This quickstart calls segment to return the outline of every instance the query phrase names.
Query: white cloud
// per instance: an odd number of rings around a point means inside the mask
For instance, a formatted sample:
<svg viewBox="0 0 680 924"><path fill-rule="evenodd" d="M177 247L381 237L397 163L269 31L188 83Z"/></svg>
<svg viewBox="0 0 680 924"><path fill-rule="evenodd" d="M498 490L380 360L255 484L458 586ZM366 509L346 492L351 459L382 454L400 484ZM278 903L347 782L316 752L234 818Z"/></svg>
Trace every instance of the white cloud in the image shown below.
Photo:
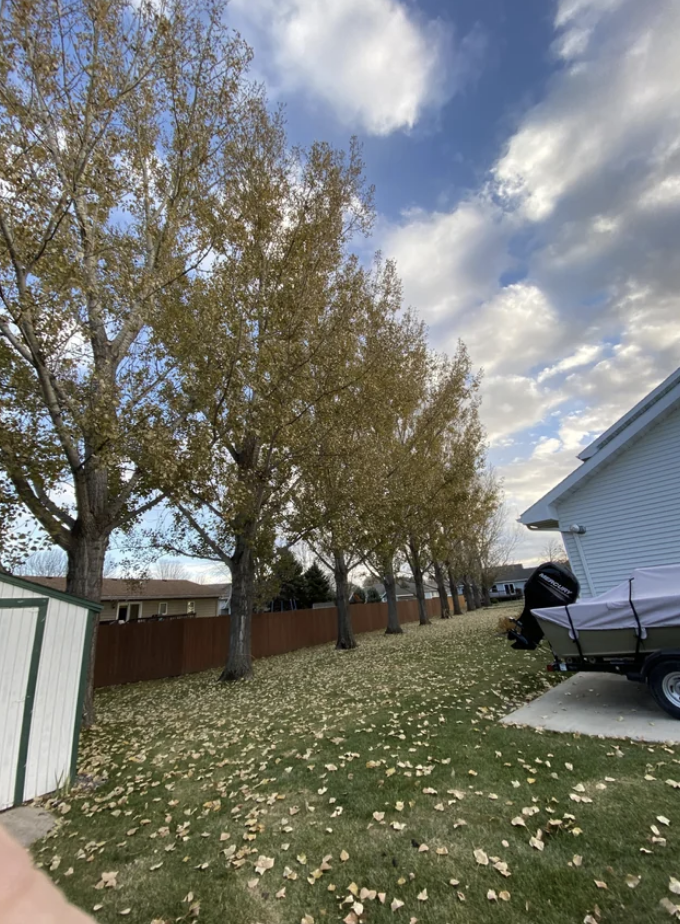
<svg viewBox="0 0 680 924"><path fill-rule="evenodd" d="M676 0L562 0L557 7L555 46L561 62L542 102L527 112L507 142L486 183L449 212L409 214L385 235L384 250L397 258L409 299L431 322L433 344L440 348L460 337L470 345L473 362L486 368L482 412L509 501L520 512L579 465L575 455L680 364L680 5ZM512 272L521 280L508 285L502 280Z"/></svg>
<svg viewBox="0 0 680 924"><path fill-rule="evenodd" d="M549 411L563 402L567 396L557 391L541 387L533 377L505 374L497 376L488 376L483 380L481 416L492 446L501 445L510 434L524 431L547 415Z"/></svg>
<svg viewBox="0 0 680 924"><path fill-rule="evenodd" d="M507 285L467 319L465 326L465 340L475 361L483 366L486 371L492 374L525 372L534 365L543 363L558 350L564 338L561 322L555 310L541 290L534 285L523 283Z"/></svg>
<svg viewBox="0 0 680 924"><path fill-rule="evenodd" d="M598 343L580 346L574 353L564 358L554 365L544 368L537 377L537 381L540 383L560 373L569 371L576 368L589 365L600 356L603 350L603 345Z"/></svg>
<svg viewBox="0 0 680 924"><path fill-rule="evenodd" d="M441 104L454 90L464 59L477 50L469 44L458 48L455 56L452 29L440 20L425 21L417 17L411 5L396 0L233 0L229 10L248 37L252 32L257 53L256 66L264 69L270 83L286 91L300 91L328 105L342 121L377 135L385 135L396 130L413 128L428 107Z"/></svg>
<svg viewBox="0 0 680 924"><path fill-rule="evenodd" d="M492 297L498 289L498 276L513 263L507 251L513 222L491 203L480 197L473 200L461 202L451 213L434 213L412 212L405 215L403 225L386 227L381 234L381 245L387 254L397 260L399 271L404 281L406 302L416 306L429 325L447 324L455 329L453 322L462 313Z"/></svg>
<svg viewBox="0 0 680 924"><path fill-rule="evenodd" d="M521 208L527 218L537 222L550 216L562 198L580 191L590 180L600 178L604 168L615 178L617 173L629 181L638 161L665 160L677 142L680 119L680 83L678 73L680 6L673 0L648 0L643 4L612 2L561 4L557 24L570 23L573 29L588 29L588 53L556 83L545 101L531 112L509 143L506 152L495 167L495 177L503 194Z"/></svg>

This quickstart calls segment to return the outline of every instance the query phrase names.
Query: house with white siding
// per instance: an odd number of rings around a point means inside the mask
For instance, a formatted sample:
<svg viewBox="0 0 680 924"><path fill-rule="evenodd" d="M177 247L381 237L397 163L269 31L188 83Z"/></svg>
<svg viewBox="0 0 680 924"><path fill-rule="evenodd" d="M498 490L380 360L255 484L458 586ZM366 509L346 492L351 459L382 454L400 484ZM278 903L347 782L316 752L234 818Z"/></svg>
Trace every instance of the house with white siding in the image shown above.
<svg viewBox="0 0 680 924"><path fill-rule="evenodd" d="M494 572L493 576L494 582L490 588L489 595L492 600L503 600L519 598L523 596L524 586L535 569L518 563L513 563L501 567ZM463 591L461 586L458 592L462 595Z"/></svg>
<svg viewBox="0 0 680 924"><path fill-rule="evenodd" d="M581 466L521 515L520 522L532 530L553 530L561 533L572 567L581 585L581 596L596 596L626 579L634 568L680 563L680 373L678 369L589 446L580 453Z"/></svg>

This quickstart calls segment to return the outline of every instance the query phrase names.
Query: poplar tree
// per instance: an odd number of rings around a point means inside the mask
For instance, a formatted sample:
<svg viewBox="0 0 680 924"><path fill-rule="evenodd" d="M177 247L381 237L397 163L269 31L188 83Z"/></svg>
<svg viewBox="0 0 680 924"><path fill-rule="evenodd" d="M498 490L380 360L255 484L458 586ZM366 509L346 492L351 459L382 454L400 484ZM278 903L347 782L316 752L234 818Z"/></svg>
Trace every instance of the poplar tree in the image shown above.
<svg viewBox="0 0 680 924"><path fill-rule="evenodd" d="M223 4L209 0L62 2L55 0L7 0L0 8L0 404L0 465L13 496L38 522L51 541L68 554L67 591L95 601L100 598L103 563L112 530L128 527L160 497L146 474L145 455L163 453L163 442L156 438L156 425L163 416L158 393L169 369L148 333L149 316L176 297L176 284L197 269L212 247L203 219L213 197L230 200L225 151L238 143L239 129L249 110L243 75L251 53L223 23ZM85 722L93 718L90 682Z"/></svg>
<svg viewBox="0 0 680 924"><path fill-rule="evenodd" d="M369 275L347 249L353 236L368 231L372 222L371 190L365 187L360 151L353 141L347 153L318 142L306 150L289 148L281 115L269 113L264 99L251 102L252 115L242 130L232 168L236 178L229 195L213 201L206 220L213 240L213 261L171 310L160 313L154 333L173 360L173 374L163 398L183 424L175 435L175 469L163 462L155 474L161 482L168 472L166 494L177 515L165 546L177 552L220 561L232 571L230 650L220 680L233 681L252 674L251 636L256 574L273 557L275 541L297 504L301 466L316 446L319 404L337 399L354 384L359 364L356 357L365 306L370 302Z"/></svg>

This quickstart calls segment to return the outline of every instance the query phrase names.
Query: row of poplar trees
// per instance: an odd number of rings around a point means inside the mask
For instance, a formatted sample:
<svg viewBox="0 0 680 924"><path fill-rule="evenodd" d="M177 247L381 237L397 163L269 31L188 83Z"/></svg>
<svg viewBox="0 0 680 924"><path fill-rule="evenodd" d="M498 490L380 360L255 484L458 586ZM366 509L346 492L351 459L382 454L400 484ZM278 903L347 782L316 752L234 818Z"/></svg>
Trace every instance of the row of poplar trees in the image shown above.
<svg viewBox="0 0 680 924"><path fill-rule="evenodd" d="M369 556L388 587L391 625L395 629L394 558L405 547L418 583L425 549L449 550L493 505L482 475L482 433L478 418L478 383L463 345L448 359L428 352L423 325L404 306L395 265L378 257L367 267L351 247L370 231L375 213L356 142L345 153L319 142L304 150L289 145L281 112L272 112L261 90L246 79L251 52L225 23L223 2L182 0L6 0L0 11L0 517L7 523L25 509L68 557L67 591L84 598L99 600L104 559L113 531L128 530L159 503L174 512L165 545L225 563L233 576L230 652L222 679L239 679L251 672L250 643L255 571L282 538L310 540L331 565L337 588L340 646L354 645L348 609L347 576L357 556ZM85 720L93 717L91 684Z"/></svg>

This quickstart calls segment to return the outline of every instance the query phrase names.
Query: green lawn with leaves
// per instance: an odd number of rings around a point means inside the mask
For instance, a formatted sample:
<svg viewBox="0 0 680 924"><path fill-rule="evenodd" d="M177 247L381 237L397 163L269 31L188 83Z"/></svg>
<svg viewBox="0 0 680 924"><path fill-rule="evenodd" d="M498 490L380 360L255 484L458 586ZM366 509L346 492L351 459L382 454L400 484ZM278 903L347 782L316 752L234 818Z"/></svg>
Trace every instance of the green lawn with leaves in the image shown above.
<svg viewBox="0 0 680 924"><path fill-rule="evenodd" d="M547 689L549 652L515 652L497 632L499 608L425 626L407 625L404 636L360 636L358 650L342 653L325 646L257 662L255 680L231 687L215 683L217 672L105 690L97 694L98 726L83 736L79 770L99 782L95 788L75 789L54 804L62 821L54 835L35 846L35 856L73 902L108 924L124 919L139 924L197 920L202 924L304 924L344 921L404 924L601 922L607 924L669 920L680 889L680 760L675 749L500 726L498 718Z"/></svg>

